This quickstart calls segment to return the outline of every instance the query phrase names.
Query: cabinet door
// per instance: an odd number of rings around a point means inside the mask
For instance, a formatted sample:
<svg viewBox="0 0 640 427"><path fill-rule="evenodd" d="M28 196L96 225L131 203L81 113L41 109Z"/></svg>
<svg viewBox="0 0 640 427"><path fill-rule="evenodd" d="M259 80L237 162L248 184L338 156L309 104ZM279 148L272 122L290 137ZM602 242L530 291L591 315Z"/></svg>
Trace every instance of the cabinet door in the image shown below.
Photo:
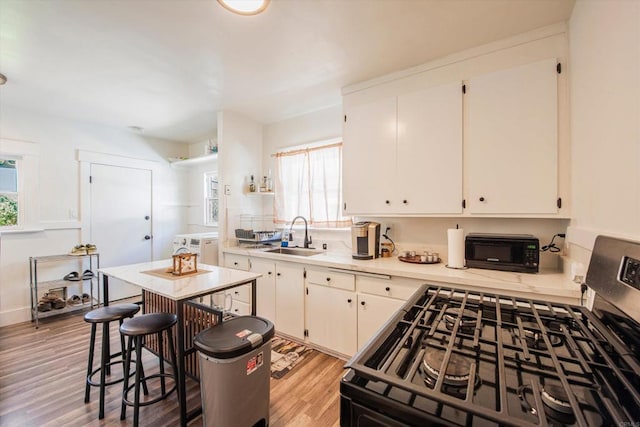
<svg viewBox="0 0 640 427"><path fill-rule="evenodd" d="M542 214L557 213L558 149L557 136L558 128L556 59L550 59L514 68L479 76L469 80L465 97L467 116L465 140L465 161L467 193L467 206L471 213Z"/></svg>
<svg viewBox="0 0 640 427"><path fill-rule="evenodd" d="M247 271L249 270L249 258L246 256L234 254L224 253L224 267Z"/></svg>
<svg viewBox="0 0 640 427"><path fill-rule="evenodd" d="M277 331L302 340L304 339L304 268L302 265L286 263L276 263L276 307L275 322Z"/></svg>
<svg viewBox="0 0 640 427"><path fill-rule="evenodd" d="M462 82L456 82L398 96L398 127L397 160L398 182L395 190L400 204L396 203L395 212L399 213L458 214L462 212Z"/></svg>
<svg viewBox="0 0 640 427"><path fill-rule="evenodd" d="M404 304L403 300L388 298L372 295L358 294L358 318L357 322L358 328L357 334L358 338L358 350L360 350L364 345L391 316L398 309Z"/></svg>
<svg viewBox="0 0 640 427"><path fill-rule="evenodd" d="M275 264L273 261L256 258L251 258L251 271L262 274L257 280L256 289L256 312L258 316L265 318L276 324L276 283Z"/></svg>
<svg viewBox="0 0 640 427"><path fill-rule="evenodd" d="M394 193L396 165L396 98L389 98L350 107L345 112L346 119L343 130L343 199L346 206L345 213L353 214L360 213L391 213L398 200Z"/></svg>
<svg viewBox="0 0 640 427"><path fill-rule="evenodd" d="M357 322L356 297L354 292L317 285L309 284L307 297L306 314L308 337L310 342L351 357L355 353L357 344L357 334L356 330Z"/></svg>

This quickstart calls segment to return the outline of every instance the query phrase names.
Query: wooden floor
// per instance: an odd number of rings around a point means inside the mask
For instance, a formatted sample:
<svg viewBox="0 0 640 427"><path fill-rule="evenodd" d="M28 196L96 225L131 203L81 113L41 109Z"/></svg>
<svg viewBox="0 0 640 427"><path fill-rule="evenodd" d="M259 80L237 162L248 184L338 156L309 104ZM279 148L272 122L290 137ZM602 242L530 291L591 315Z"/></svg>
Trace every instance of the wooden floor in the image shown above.
<svg viewBox="0 0 640 427"><path fill-rule="evenodd" d="M104 420L98 420L98 388L92 388L90 403L84 404L84 385L88 352L90 326L83 321L83 312L77 312L41 321L37 331L31 322L0 328L0 425L4 427L15 426L121 426L132 425L132 409L128 408L126 421L119 420L122 383L107 387ZM343 361L314 350L305 361L282 379L271 379L270 426L339 426L339 380L343 373ZM141 408L139 424L150 426L179 426L179 414L177 400L175 393L167 399L151 406ZM189 379L187 386L187 398L190 409L200 404L199 386ZM157 358L145 351L144 361L147 374L157 365ZM112 348L119 348L117 325L113 324L111 335ZM190 426L203 426L202 417L191 421ZM100 333L98 332L97 347L99 352ZM239 402L241 406L251 402Z"/></svg>

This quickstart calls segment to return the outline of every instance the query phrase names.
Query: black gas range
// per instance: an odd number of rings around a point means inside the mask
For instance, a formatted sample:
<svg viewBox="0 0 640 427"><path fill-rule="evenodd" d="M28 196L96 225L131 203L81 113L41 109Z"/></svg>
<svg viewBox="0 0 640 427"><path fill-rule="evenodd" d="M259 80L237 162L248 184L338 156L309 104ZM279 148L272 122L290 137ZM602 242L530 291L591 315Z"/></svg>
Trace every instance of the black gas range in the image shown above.
<svg viewBox="0 0 640 427"><path fill-rule="evenodd" d="M468 291L443 286L423 285L403 307L385 325L372 340L347 363L348 370L340 383L341 397L341 426L575 426L606 426L639 427L640 420L640 244L599 236L594 247L586 281L596 293L592 308Z"/></svg>

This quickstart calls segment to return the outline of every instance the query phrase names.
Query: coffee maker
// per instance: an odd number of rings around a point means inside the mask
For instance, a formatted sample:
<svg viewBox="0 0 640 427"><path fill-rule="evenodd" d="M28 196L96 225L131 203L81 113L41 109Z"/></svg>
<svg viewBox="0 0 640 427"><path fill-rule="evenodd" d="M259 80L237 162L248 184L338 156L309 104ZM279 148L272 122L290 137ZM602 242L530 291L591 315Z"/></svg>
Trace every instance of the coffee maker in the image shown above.
<svg viewBox="0 0 640 427"><path fill-rule="evenodd" d="M351 229L352 233L352 259L373 259L379 257L380 233L380 224L375 222L359 222L352 225Z"/></svg>

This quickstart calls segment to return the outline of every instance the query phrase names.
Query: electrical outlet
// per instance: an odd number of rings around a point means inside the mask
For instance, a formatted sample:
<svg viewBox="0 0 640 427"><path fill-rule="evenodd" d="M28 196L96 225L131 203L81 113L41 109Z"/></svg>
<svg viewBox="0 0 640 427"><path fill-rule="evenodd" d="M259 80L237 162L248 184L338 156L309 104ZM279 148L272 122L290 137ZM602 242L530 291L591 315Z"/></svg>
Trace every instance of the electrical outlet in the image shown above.
<svg viewBox="0 0 640 427"><path fill-rule="evenodd" d="M228 184L227 183L224 187L224 194L227 195L231 195L231 186Z"/></svg>
<svg viewBox="0 0 640 427"><path fill-rule="evenodd" d="M385 234L389 235L390 237L393 232L393 226L390 222L386 222L381 224L381 236Z"/></svg>

